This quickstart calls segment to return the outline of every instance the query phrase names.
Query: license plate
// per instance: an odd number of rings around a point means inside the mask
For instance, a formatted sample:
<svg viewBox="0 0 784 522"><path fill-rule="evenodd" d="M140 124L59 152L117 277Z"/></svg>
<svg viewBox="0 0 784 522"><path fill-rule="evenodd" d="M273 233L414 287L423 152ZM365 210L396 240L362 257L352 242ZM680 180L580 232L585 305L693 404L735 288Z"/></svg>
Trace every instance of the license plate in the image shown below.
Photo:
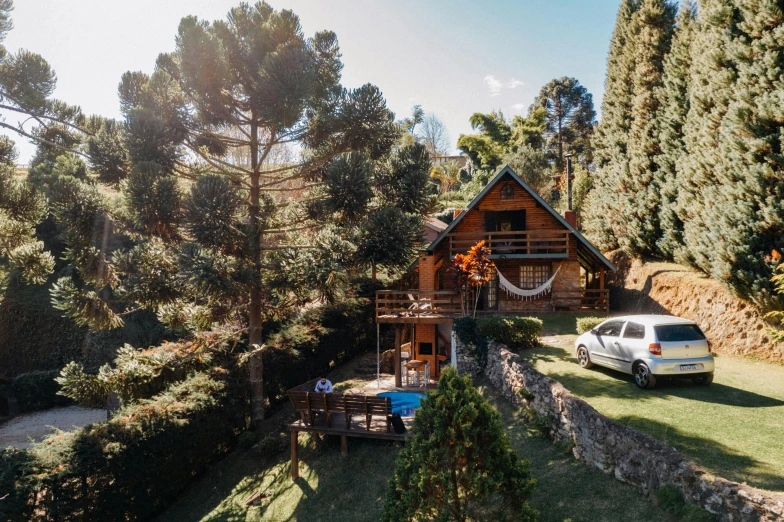
<svg viewBox="0 0 784 522"><path fill-rule="evenodd" d="M686 364L684 365L680 365L680 370L682 371L697 370L697 365L695 364Z"/></svg>

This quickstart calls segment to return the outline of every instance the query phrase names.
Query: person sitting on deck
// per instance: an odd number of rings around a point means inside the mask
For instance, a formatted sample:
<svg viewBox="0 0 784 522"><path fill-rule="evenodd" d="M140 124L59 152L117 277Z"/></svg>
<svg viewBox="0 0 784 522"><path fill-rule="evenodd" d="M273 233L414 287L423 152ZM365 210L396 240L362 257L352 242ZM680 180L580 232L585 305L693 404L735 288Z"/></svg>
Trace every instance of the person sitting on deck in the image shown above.
<svg viewBox="0 0 784 522"><path fill-rule="evenodd" d="M322 376L317 382L315 388L315 392L324 393L332 393L333 389L332 388L332 384L329 380Z"/></svg>

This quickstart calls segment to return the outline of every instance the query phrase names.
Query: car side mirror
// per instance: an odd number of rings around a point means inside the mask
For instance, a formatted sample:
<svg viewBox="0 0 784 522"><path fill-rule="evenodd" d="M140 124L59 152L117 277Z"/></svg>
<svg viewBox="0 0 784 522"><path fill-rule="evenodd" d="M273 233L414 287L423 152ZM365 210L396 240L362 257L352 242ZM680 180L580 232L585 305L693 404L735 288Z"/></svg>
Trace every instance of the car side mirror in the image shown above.
<svg viewBox="0 0 784 522"><path fill-rule="evenodd" d="M595 336L598 335L598 331L595 329L591 330L590 329L590 333Z"/></svg>

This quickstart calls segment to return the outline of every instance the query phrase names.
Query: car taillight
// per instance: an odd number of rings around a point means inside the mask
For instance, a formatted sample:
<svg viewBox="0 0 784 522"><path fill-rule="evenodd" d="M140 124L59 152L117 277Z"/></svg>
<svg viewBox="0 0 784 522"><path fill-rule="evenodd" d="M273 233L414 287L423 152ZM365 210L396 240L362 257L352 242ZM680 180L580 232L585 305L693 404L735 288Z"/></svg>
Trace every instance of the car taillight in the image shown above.
<svg viewBox="0 0 784 522"><path fill-rule="evenodd" d="M710 354L712 351L712 344L709 339L708 341L707 339L707 343L709 352Z"/></svg>
<svg viewBox="0 0 784 522"><path fill-rule="evenodd" d="M651 354L656 355L661 355L661 345L658 343L653 343L649 345L649 350Z"/></svg>

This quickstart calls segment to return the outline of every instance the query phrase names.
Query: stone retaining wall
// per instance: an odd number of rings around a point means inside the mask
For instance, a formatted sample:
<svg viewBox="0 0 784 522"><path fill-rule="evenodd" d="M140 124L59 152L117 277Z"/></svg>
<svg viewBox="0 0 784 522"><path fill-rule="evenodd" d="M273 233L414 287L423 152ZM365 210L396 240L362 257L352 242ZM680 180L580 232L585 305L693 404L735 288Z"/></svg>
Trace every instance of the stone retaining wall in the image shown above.
<svg viewBox="0 0 784 522"><path fill-rule="evenodd" d="M586 402L574 396L558 382L536 371L520 357L507 349L505 345L490 343L485 373L492 384L512 403L533 409L538 415L551 419L553 439L573 446L575 457L637 488L647 495L666 485L674 486L681 491L686 501L700 506L715 515L720 522L761 522L784 521L784 495L772 494L719 478L710 477L701 469L670 446L603 416Z"/></svg>

